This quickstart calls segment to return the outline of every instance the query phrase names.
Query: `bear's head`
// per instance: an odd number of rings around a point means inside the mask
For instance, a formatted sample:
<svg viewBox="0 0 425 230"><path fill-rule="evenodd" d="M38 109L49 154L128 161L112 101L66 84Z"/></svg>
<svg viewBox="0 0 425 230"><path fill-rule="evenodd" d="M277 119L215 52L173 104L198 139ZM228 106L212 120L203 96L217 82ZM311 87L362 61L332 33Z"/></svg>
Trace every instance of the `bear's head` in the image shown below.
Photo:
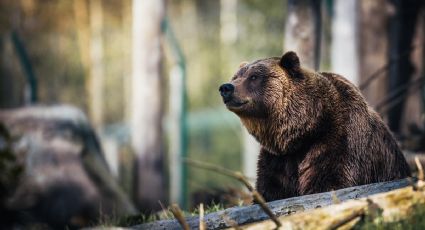
<svg viewBox="0 0 425 230"><path fill-rule="evenodd" d="M250 134L252 134L268 151L276 153L287 152L290 144L295 144L293 141L299 137L303 136L316 125L322 113L322 96L320 88L323 82L320 76L316 76L315 72L309 71L301 68L299 59L295 52L286 52L282 57L275 57L258 60L251 63L242 63L239 69L229 83L221 85L219 89L223 101L228 109L238 115Z"/></svg>

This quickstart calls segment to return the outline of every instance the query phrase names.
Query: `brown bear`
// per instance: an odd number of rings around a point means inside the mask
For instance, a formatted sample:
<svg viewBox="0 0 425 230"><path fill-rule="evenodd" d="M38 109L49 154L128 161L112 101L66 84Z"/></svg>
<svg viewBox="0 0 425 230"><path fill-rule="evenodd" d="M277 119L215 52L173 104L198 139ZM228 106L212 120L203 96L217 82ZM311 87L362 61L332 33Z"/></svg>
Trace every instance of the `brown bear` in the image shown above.
<svg viewBox="0 0 425 230"><path fill-rule="evenodd" d="M257 169L257 179L256 188L268 201L302 195L329 191L359 185L404 178L410 176L410 169L390 131L379 116L365 101L358 88L341 76L333 73L315 72L302 67L295 52L287 52L281 58L275 57L258 60L248 64L242 64L230 83L221 85L219 90L227 109L238 115L248 132L258 140L261 146Z"/></svg>

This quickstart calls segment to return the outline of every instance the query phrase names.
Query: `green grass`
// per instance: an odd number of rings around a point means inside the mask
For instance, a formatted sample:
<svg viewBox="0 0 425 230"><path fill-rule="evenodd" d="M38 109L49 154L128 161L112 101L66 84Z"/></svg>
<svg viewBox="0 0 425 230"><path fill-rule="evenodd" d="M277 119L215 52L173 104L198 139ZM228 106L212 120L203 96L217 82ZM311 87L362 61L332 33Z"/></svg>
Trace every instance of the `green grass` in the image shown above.
<svg viewBox="0 0 425 230"><path fill-rule="evenodd" d="M159 212L147 215L143 214L132 215L119 218L115 217L103 216L99 218L98 222L92 226L109 227L115 226L124 227L128 227L142 224L161 220L174 219L174 216L168 208ZM216 204L214 203L204 208L204 215L211 213L220 211L225 209L224 205L220 203ZM199 208L197 208L190 212L184 211L184 215L187 217L195 216L199 215Z"/></svg>

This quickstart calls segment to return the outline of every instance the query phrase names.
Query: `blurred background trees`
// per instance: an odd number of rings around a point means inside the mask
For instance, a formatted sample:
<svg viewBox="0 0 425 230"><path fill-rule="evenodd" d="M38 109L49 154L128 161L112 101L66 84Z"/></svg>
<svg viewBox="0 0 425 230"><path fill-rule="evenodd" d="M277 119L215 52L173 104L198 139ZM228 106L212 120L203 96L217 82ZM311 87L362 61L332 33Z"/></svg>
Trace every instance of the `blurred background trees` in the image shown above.
<svg viewBox="0 0 425 230"><path fill-rule="evenodd" d="M380 0L376 1L308 0L304 1L238 0L204 1L199 0L151 1L124 0L120 1L104 0L1 0L0 5L0 108L14 108L34 103L50 105L59 104L72 104L85 111L100 138L111 173L138 206L146 211L161 209L158 199L165 203L178 201L188 205L214 198L219 201L217 191L239 189L232 180L194 168L172 168L177 164L182 166L180 159L171 154L176 148L181 149L176 154L220 165L233 170L242 170L251 177L255 176L255 160L258 144L243 131L237 118L225 109L217 92L218 86L229 80L241 62L272 56L280 56L284 51L293 50L298 52L305 66L323 71L335 71L342 74L359 86L368 101L385 119L406 148L425 151L423 143L409 137L424 135L424 49L425 29L423 0ZM186 102L174 101L170 91L178 86L177 75L185 79L184 93L179 93ZM186 188L169 196L172 185L176 181ZM176 117L172 106L177 103L185 112ZM173 32L176 44L171 43L166 27ZM184 59L176 57L176 46L182 51ZM175 122L181 122L177 129L185 130L177 135ZM173 67L185 65L179 70Z"/></svg>

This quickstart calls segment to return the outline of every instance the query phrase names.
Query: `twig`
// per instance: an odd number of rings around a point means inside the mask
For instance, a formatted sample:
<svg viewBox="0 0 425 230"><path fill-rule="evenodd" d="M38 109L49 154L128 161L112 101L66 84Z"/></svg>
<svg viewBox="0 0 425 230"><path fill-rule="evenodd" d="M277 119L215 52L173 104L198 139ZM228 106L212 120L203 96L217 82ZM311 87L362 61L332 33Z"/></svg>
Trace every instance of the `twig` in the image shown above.
<svg viewBox="0 0 425 230"><path fill-rule="evenodd" d="M199 207L199 230L205 230L206 228L204 220L204 210L203 203L201 203Z"/></svg>
<svg viewBox="0 0 425 230"><path fill-rule="evenodd" d="M383 209L376 203L371 199L368 197L367 199L366 197L367 205L367 215L373 219L375 219L383 214Z"/></svg>
<svg viewBox="0 0 425 230"><path fill-rule="evenodd" d="M276 229L277 229L282 226L276 215L273 213L267 205L262 195L260 194L255 190L253 190L252 192L251 190L254 199L260 206L263 210L271 219L276 225Z"/></svg>
<svg viewBox="0 0 425 230"><path fill-rule="evenodd" d="M365 211L362 209L356 211L344 218L340 219L336 222L331 224L328 229L337 229L348 223L353 220L364 215Z"/></svg>
<svg viewBox="0 0 425 230"><path fill-rule="evenodd" d="M190 230L189 225L187 223L181 210L177 204L172 204L172 207L171 205L170 210L174 216L178 221L183 229L186 230Z"/></svg>
<svg viewBox="0 0 425 230"><path fill-rule="evenodd" d="M332 200L333 204L337 204L341 203L340 199L338 198L334 190L332 192L331 190Z"/></svg>
<svg viewBox="0 0 425 230"><path fill-rule="evenodd" d="M378 109L376 110L382 114L383 114L387 112L391 109L401 101L405 98L402 96L406 96L407 97L408 95L413 93L421 89L421 87L417 87L410 90L406 90L405 93L406 95L403 94L399 95L387 104L385 108L380 110ZM422 84L418 86L422 86L424 84Z"/></svg>
<svg viewBox="0 0 425 230"><path fill-rule="evenodd" d="M386 72L389 67L391 62L386 64L377 70L367 78L364 82L360 84L359 89L362 90L363 90L369 86L371 82L381 76L383 76L381 74Z"/></svg>
<svg viewBox="0 0 425 230"><path fill-rule="evenodd" d="M384 99L377 103L376 108L378 110L379 110L393 100L396 99L401 96L404 96L409 88L415 86L420 86L424 83L423 81L423 77L421 77L419 78L410 80L410 81L400 86L394 90L387 96ZM423 83L421 84L417 85L419 84L417 83Z"/></svg>
<svg viewBox="0 0 425 230"><path fill-rule="evenodd" d="M422 181L424 180L424 173L422 165L420 162L418 157L416 155L415 158L415 162L418 169L418 179Z"/></svg>
<svg viewBox="0 0 425 230"><path fill-rule="evenodd" d="M229 226L235 229L236 230L241 230L241 228L239 227L237 222L229 217L229 216L225 214L221 216L223 217L222 218L225 223Z"/></svg>
<svg viewBox="0 0 425 230"><path fill-rule="evenodd" d="M397 61L406 56L410 55L413 50L421 46L422 45L412 45L410 48L403 53L390 59L386 64L377 70L368 77L364 82L360 84L359 89L362 90L363 90L369 86L371 82L381 76L383 76L381 74L386 72L393 63Z"/></svg>
<svg viewBox="0 0 425 230"><path fill-rule="evenodd" d="M159 199L158 201L159 205L160 205L163 212L167 219L170 219L169 212L170 211L166 208L165 207L163 204Z"/></svg>
<svg viewBox="0 0 425 230"><path fill-rule="evenodd" d="M235 172L222 167L202 162L190 159L185 159L185 162L193 166L200 168L209 170L225 175L229 176L238 180L245 185L248 190L252 193L254 201L258 203L265 213L269 216L272 221L276 224L277 228L281 226L280 222L276 216L270 209L267 205L264 199L254 188L243 174L239 172Z"/></svg>

